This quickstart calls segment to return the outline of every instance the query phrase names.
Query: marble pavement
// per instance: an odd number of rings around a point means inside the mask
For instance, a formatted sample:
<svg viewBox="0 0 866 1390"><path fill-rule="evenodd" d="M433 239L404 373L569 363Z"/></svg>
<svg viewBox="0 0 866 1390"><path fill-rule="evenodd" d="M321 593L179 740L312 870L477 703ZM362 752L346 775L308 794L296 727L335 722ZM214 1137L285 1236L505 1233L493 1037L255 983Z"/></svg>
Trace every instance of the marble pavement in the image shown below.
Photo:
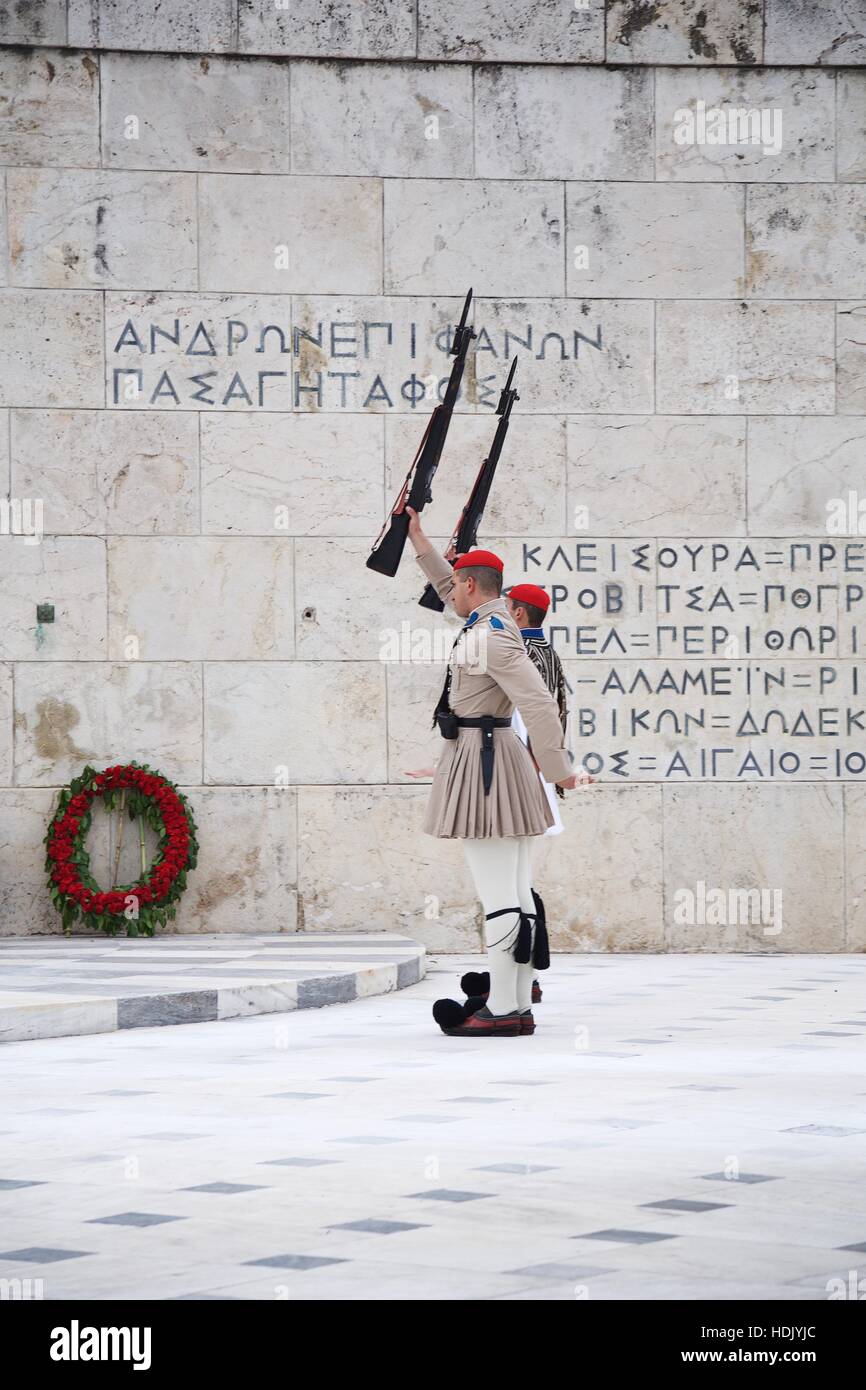
<svg viewBox="0 0 866 1390"><path fill-rule="evenodd" d="M862 1178L866 1149L866 962L860 956L622 955L557 957L545 977L535 1036L493 1042L446 1038L431 1024L430 1003L455 989L463 959L437 956L425 980L397 993L314 1011L6 1045L0 1115L0 1278L46 1298L329 1300L825 1299L854 1296L866 1273L866 1208Z"/></svg>

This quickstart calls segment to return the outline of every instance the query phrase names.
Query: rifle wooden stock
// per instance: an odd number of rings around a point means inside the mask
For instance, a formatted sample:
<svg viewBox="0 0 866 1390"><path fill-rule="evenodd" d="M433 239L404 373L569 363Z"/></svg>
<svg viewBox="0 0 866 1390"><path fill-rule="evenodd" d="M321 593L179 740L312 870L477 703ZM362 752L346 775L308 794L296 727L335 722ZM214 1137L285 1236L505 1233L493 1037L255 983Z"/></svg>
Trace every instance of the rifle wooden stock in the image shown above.
<svg viewBox="0 0 866 1390"><path fill-rule="evenodd" d="M444 611L444 604L436 592L432 585L428 583L425 588L419 601L420 606L439 612Z"/></svg>
<svg viewBox="0 0 866 1390"><path fill-rule="evenodd" d="M366 562L367 567L389 577L394 577L398 569L408 535L409 513L405 510L391 516L387 531Z"/></svg>

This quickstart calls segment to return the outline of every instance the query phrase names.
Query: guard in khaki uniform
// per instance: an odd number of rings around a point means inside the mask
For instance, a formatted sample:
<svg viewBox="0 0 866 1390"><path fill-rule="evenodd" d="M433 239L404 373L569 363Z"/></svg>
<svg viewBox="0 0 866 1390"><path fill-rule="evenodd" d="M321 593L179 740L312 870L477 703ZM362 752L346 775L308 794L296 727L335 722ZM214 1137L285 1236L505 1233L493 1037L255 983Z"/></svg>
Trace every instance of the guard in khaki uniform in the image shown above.
<svg viewBox="0 0 866 1390"><path fill-rule="evenodd" d="M529 863L530 838L541 835L555 822L532 758L512 726L513 709L518 705L530 736L533 757L544 778L569 789L592 778L574 775L555 701L530 658L501 593L503 562L490 552L475 550L458 557L453 566L436 552L422 530L416 513L411 508L409 534L422 570L444 602L450 602L465 622L454 646L435 717L446 743L436 770L422 829L435 837L461 839L484 912L490 983L488 1000L437 1001L433 1015L447 1034L461 1036L515 1036L535 1031L531 1005L532 975L550 965L546 932L536 921Z"/></svg>
<svg viewBox="0 0 866 1390"><path fill-rule="evenodd" d="M550 595L542 588L530 583L518 583L503 592L510 615L519 629L528 655L542 677L547 688L556 700L563 734L567 736L568 714L567 688L563 669L557 653L547 640L541 625L550 605ZM554 823L545 831L545 838L561 834L564 829L557 801L565 796L562 788L542 779L542 784ZM487 998L490 986L488 972L469 971L461 978L461 988L467 996ZM537 926L546 929L546 915L544 902L533 883L532 890ZM517 707L511 720L522 743L529 745L528 732ZM532 1004L541 1003L542 992L538 979L532 979Z"/></svg>

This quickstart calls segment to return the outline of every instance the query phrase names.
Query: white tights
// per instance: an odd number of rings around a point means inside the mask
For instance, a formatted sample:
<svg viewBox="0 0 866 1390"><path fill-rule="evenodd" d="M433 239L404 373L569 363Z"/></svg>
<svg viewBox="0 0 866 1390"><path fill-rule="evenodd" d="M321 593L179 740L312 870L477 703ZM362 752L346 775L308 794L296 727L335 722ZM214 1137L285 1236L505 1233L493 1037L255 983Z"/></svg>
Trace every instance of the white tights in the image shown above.
<svg viewBox="0 0 866 1390"><path fill-rule="evenodd" d="M464 850L485 915L504 909L519 908L525 912L534 913L530 856L531 837L463 839ZM490 989L487 1005L491 1013L501 1015L518 1009L522 1012L530 1008L534 968L532 964L519 965L512 956L520 920L516 910L485 922ZM533 922L532 940L534 946L535 930Z"/></svg>

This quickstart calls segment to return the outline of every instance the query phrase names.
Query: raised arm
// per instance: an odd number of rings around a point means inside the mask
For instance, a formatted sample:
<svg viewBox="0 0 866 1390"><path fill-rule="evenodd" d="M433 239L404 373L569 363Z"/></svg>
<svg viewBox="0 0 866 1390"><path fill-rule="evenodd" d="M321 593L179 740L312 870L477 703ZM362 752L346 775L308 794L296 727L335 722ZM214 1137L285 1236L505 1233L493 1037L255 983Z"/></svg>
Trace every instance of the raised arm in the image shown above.
<svg viewBox="0 0 866 1390"><path fill-rule="evenodd" d="M425 576L434 587L440 599L444 602L449 602L454 585L453 578L453 567L435 549L422 528L418 514L413 508L406 507L410 517L408 534L416 554L416 558Z"/></svg>

